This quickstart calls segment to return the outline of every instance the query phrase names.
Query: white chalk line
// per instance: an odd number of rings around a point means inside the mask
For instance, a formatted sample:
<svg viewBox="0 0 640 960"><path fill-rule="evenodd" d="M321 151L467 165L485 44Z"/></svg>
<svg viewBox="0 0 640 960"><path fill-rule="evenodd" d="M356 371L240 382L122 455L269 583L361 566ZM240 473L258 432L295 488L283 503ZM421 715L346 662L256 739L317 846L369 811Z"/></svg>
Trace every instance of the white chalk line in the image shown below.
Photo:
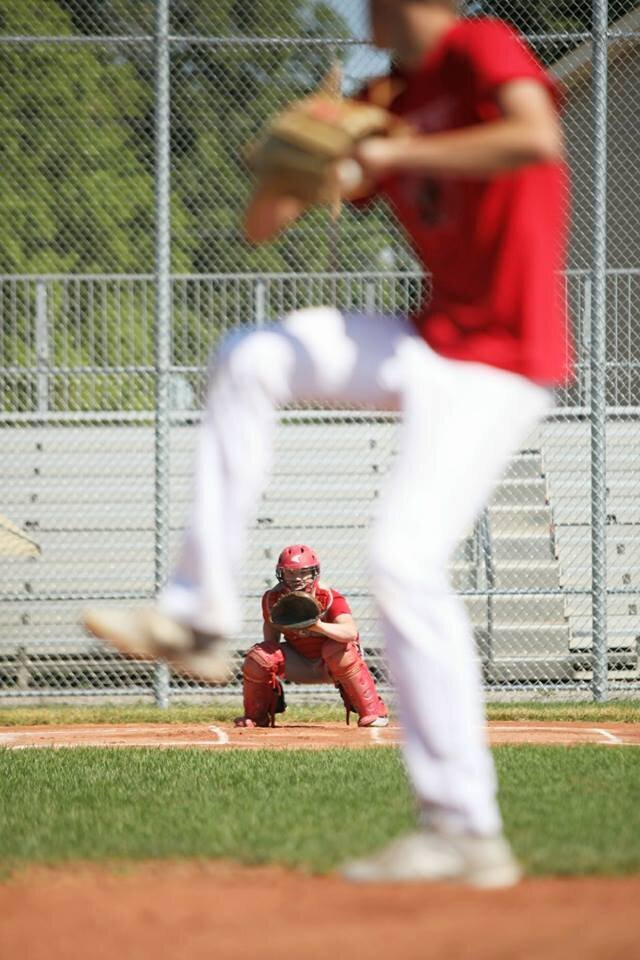
<svg viewBox="0 0 640 960"><path fill-rule="evenodd" d="M599 728L593 728L588 732L592 732L597 734L604 738L606 744L615 745L623 745L624 741L616 735L605 729Z"/></svg>
<svg viewBox="0 0 640 960"><path fill-rule="evenodd" d="M207 728L215 734L217 739L215 745L221 746L226 745L230 743L230 739L228 734L221 728L215 725L211 725Z"/></svg>
<svg viewBox="0 0 640 960"><path fill-rule="evenodd" d="M633 742L627 742L611 732L602 728L578 728L570 726L544 725L522 725L491 723L488 728L489 734L493 732L514 732L518 733L539 732L550 734L571 734L575 736L584 733L595 734L601 737L601 745L622 745L633 746L640 745Z"/></svg>
<svg viewBox="0 0 640 960"><path fill-rule="evenodd" d="M379 728L374 727L366 728L373 743L384 746L397 746L402 742L399 738L393 734L401 729L394 725L393 727Z"/></svg>
<svg viewBox="0 0 640 960"><path fill-rule="evenodd" d="M47 734L22 732L18 733L0 733L0 747L4 746L12 750L35 749L64 749L86 747L121 747L132 746L127 742L127 736L123 738L124 742L112 743L103 741L95 742L79 740L75 742L57 743L42 738ZM216 740L206 739L154 739L146 743L132 745L143 747L193 747L204 746L215 747L228 745L230 741L228 734L219 727L210 724L208 731L215 734ZM150 733L150 729L140 726L133 726L126 730L127 734L138 736ZM33 742L23 743L16 743L15 740L26 738L33 738Z"/></svg>

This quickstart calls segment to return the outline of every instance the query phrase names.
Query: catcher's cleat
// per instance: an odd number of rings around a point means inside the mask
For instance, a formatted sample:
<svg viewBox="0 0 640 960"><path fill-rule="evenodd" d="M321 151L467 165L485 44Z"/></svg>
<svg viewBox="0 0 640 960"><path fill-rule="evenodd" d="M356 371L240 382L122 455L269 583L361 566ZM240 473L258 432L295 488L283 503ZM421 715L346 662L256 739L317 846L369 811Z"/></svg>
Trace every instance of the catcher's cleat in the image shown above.
<svg viewBox="0 0 640 960"><path fill-rule="evenodd" d="M234 727L241 728L255 728L259 726L257 722L245 716L237 717L233 721Z"/></svg>
<svg viewBox="0 0 640 960"><path fill-rule="evenodd" d="M448 834L429 829L422 829L400 837L374 855L347 863L340 872L348 880L359 883L408 882L456 882L486 889L508 887L517 883L521 876L521 871L504 836L500 834L488 837L466 834Z"/></svg>
<svg viewBox="0 0 640 960"><path fill-rule="evenodd" d="M108 642L122 654L132 659L147 660L165 660L175 671L213 683L224 683L231 679L232 671L223 640L217 636L204 634L174 620L154 607L131 609L105 607L87 609L83 615L83 623L86 629L95 636Z"/></svg>
<svg viewBox="0 0 640 960"><path fill-rule="evenodd" d="M350 664L342 662L339 675L335 677L337 686L344 704L346 712L346 724L350 725L350 715L352 711L358 714L358 727L388 726L387 710L384 703L377 693L374 680L358 649L358 651Z"/></svg>
<svg viewBox="0 0 640 960"><path fill-rule="evenodd" d="M379 716L366 716L358 718L358 726L368 728L380 728L388 726L389 720L388 716Z"/></svg>
<svg viewBox="0 0 640 960"><path fill-rule="evenodd" d="M233 723L235 728L273 728L275 725L275 721L273 715L270 715L257 721L245 716L235 718Z"/></svg>

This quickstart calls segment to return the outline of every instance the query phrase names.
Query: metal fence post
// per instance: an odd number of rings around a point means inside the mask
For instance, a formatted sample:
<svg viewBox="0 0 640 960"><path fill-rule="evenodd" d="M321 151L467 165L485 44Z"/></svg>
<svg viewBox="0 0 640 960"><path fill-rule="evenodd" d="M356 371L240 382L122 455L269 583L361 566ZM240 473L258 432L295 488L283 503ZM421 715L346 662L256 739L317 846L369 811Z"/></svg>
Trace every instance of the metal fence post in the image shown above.
<svg viewBox="0 0 640 960"><path fill-rule="evenodd" d="M266 315L267 285L265 279L261 278L255 281L254 292L254 322L256 326L264 326L266 319Z"/></svg>
<svg viewBox="0 0 640 960"><path fill-rule="evenodd" d="M592 259L591 392L590 422L591 432L591 512L592 534L591 550L592 570L592 663L593 669L592 692L595 700L602 701L607 699L607 605L606 506L606 324L607 190L607 73L608 69L607 0L593 0L592 62L593 76L593 191L594 217Z"/></svg>
<svg viewBox="0 0 640 960"><path fill-rule="evenodd" d="M47 412L49 403L48 396L49 379L47 371L49 360L49 346L47 312L47 285L45 280L37 279L35 286L35 329L37 373L37 386L36 391L38 412Z"/></svg>
<svg viewBox="0 0 640 960"><path fill-rule="evenodd" d="M367 281L365 291L365 309L367 314L372 315L376 313L376 285L374 281Z"/></svg>
<svg viewBox="0 0 640 960"><path fill-rule="evenodd" d="M592 402L592 384L591 380L592 374L590 359L591 354L592 334L591 326L592 318L592 284L591 275L583 278L582 289L582 309L580 318L582 345L579 361L584 368L581 378L581 390L579 400L579 404L590 410Z"/></svg>
<svg viewBox="0 0 640 960"><path fill-rule="evenodd" d="M164 584L168 572L169 498L169 453L170 429L169 420L171 340L170 325L171 320L170 165L170 62L169 35L169 0L157 0L155 28L155 161L156 236L155 241L155 364L156 400L154 442L155 464L155 497L154 501L155 539L154 587L157 594ZM155 667L154 692L156 705L165 709L169 701L169 671L166 664L160 663Z"/></svg>
<svg viewBox="0 0 640 960"><path fill-rule="evenodd" d="M495 573L493 554L493 547L489 508L485 507L477 521L477 527L480 549L480 556L484 569L484 580L486 592L486 641L485 654L487 663L492 665L494 658L494 609Z"/></svg>

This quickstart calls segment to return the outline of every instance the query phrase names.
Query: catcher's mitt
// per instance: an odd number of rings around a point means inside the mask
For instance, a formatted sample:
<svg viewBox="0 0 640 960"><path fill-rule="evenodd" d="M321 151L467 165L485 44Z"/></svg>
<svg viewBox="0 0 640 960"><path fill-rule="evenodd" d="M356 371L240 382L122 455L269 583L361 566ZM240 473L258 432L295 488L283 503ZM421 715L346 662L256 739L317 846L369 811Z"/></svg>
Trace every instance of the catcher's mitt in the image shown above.
<svg viewBox="0 0 640 960"><path fill-rule="evenodd" d="M268 184L275 194L286 194L297 198L309 205L336 201L340 197L355 198L363 182L362 170L352 155L358 143L369 136L387 135L398 121L383 106L342 99L320 93L294 103L273 118L266 128L260 142L249 151L249 162L259 181Z"/></svg>
<svg viewBox="0 0 640 960"><path fill-rule="evenodd" d="M282 631L303 629L315 624L322 613L322 608L319 602L311 595L302 591L293 591L283 594L277 601L270 612L270 623Z"/></svg>

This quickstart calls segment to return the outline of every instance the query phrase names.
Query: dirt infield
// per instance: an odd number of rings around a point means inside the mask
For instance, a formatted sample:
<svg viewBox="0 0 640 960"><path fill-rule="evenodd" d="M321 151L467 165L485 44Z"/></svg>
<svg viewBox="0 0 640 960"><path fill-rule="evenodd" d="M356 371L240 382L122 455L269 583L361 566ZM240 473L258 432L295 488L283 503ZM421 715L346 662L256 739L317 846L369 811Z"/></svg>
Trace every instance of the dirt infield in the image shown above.
<svg viewBox="0 0 640 960"><path fill-rule="evenodd" d="M281 724L272 729L238 729L229 724L149 724L92 724L0 727L0 747L11 749L77 747L138 747L224 749L261 749L355 747L371 747L400 744L400 729L396 724L380 729L362 729L337 723ZM595 726L589 723L537 722L493 722L488 724L488 737L491 744L544 744L566 746L586 743L607 746L640 745L640 724L608 723L604 726Z"/></svg>
<svg viewBox="0 0 640 960"><path fill-rule="evenodd" d="M512 890L484 892L437 885L353 887L335 877L314 877L273 867L244 868L222 863L161 863L138 865L125 872L83 866L67 869L29 869L0 886L0 956L39 960L233 960L252 960L264 956L287 960L384 960L593 960L637 960L639 951L634 913L640 898L640 878L531 878Z"/></svg>

